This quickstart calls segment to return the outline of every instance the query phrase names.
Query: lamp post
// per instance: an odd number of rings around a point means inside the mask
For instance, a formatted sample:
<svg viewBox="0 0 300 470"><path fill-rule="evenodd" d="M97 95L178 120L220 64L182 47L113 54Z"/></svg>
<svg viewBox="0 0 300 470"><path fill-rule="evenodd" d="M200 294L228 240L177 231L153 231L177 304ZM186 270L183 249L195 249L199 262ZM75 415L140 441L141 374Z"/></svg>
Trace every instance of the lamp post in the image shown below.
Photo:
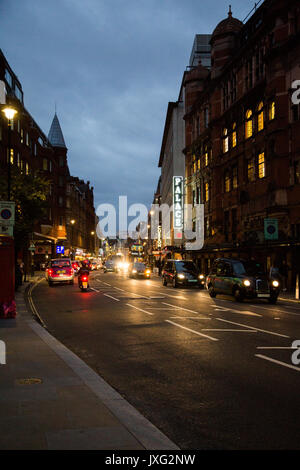
<svg viewBox="0 0 300 470"><path fill-rule="evenodd" d="M93 236L93 245L94 255L96 255L96 251L95 240L95 232L93 231L91 231L91 235Z"/></svg>
<svg viewBox="0 0 300 470"><path fill-rule="evenodd" d="M72 245L73 247L73 227L76 221L74 220L76 219L71 219L70 221L72 229L71 234L71 247L72 255L72 259L74 259L73 250Z"/></svg>
<svg viewBox="0 0 300 470"><path fill-rule="evenodd" d="M7 170L7 177L8 191L7 189L8 195L8 201L10 201L11 193L11 127L12 121L15 115L16 113L17 115L17 110L10 106L9 106L7 107L6 107L2 110L4 114L8 121L8 160L7 165L8 163Z"/></svg>

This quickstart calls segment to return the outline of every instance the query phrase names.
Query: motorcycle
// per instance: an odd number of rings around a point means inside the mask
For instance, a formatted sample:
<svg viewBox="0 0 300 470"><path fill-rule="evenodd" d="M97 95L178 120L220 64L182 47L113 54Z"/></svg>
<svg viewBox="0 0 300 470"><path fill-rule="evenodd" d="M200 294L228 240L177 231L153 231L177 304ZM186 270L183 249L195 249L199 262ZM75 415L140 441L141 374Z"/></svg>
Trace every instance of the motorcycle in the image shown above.
<svg viewBox="0 0 300 470"><path fill-rule="evenodd" d="M79 288L83 291L87 291L87 290L89 286L89 281L88 283L89 275L86 273L82 274L79 274L78 278L78 282Z"/></svg>

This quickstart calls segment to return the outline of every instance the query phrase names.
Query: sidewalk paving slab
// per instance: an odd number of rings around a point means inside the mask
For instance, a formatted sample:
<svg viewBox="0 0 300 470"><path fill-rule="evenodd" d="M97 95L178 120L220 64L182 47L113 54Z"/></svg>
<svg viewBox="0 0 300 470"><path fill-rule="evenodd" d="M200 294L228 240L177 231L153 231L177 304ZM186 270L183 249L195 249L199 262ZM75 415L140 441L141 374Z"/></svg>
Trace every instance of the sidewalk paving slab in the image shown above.
<svg viewBox="0 0 300 470"><path fill-rule="evenodd" d="M41 449L92 450L178 450L180 449L155 427L78 357L52 336L35 320L27 308L24 297L26 285L22 285L16 294L17 312L17 319L0 319L0 339L6 343L6 365L0 365L0 450L37 450ZM41 278L38 274L30 281L35 282Z"/></svg>

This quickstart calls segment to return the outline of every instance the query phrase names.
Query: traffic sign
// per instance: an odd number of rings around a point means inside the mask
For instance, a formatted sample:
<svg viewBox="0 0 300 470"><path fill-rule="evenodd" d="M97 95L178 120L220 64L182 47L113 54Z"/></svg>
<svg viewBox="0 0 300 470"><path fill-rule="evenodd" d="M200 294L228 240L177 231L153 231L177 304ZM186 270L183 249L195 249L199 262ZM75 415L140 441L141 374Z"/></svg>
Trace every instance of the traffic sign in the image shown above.
<svg viewBox="0 0 300 470"><path fill-rule="evenodd" d="M15 221L15 202L7 201L0 201L0 225L7 226L13 226Z"/></svg>
<svg viewBox="0 0 300 470"><path fill-rule="evenodd" d="M278 240L278 219L264 219L264 234L265 240Z"/></svg>

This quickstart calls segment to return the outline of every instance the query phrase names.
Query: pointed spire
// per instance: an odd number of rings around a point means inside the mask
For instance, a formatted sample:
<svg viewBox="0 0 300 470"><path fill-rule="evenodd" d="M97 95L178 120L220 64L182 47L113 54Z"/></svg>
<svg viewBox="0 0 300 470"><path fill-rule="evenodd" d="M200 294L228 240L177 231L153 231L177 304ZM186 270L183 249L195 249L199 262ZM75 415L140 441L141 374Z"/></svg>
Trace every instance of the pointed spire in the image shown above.
<svg viewBox="0 0 300 470"><path fill-rule="evenodd" d="M58 118L56 112L55 113L51 126L49 133L48 138L52 146L57 147L61 147L66 148L66 147L63 135Z"/></svg>
<svg viewBox="0 0 300 470"><path fill-rule="evenodd" d="M232 13L231 6L230 4L229 7L228 17L232 17Z"/></svg>

